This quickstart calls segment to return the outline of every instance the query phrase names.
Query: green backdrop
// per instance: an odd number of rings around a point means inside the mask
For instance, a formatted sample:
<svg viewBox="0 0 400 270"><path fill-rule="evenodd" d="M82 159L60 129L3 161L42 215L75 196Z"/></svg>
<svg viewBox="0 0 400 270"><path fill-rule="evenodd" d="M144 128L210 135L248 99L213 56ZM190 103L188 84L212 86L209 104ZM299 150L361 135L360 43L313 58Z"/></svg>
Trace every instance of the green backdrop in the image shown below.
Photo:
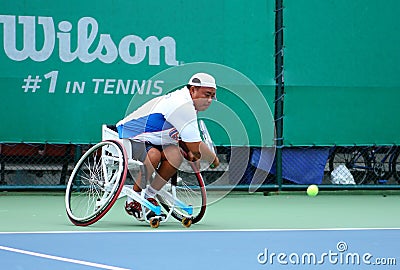
<svg viewBox="0 0 400 270"><path fill-rule="evenodd" d="M400 25L398 17L400 12L400 2L396 0L383 1L375 0L358 0L352 1L342 0L328 1L306 0L302 1L284 0L284 22L285 28L284 37L285 53L284 66L285 72L284 137L286 145L323 145L340 144L344 145L359 144L387 144L400 143L400 123L398 119L400 108L397 104L400 99L400 34Z"/></svg>
<svg viewBox="0 0 400 270"><path fill-rule="evenodd" d="M153 76L166 69L193 62L209 62L224 65L242 73L258 86L268 103L273 104L274 86L274 1L257 0L249 2L241 0L188 2L178 1L70 1L66 2L38 0L34 1L0 1L0 99L1 113L0 142L30 142L93 143L101 139L101 123L115 123L123 117L134 94L149 97L157 96L169 90L164 87L168 82L149 81ZM237 102L221 89L219 102L225 103L235 112L251 132L253 127L251 107L255 104L246 104L247 109L243 109L240 97ZM217 144L230 144L222 128L213 132ZM255 132L247 144L259 145L263 143ZM256 96L254 92L241 89L239 95ZM269 108L256 117L270 118ZM272 144L273 131L268 130L268 143ZM230 95L235 96L236 88L233 84ZM182 77L182 85L190 77ZM132 85L137 86L132 94ZM238 140L235 144L246 144ZM36 80L38 87L34 88Z"/></svg>
<svg viewBox="0 0 400 270"><path fill-rule="evenodd" d="M229 83L229 77L219 76L216 81L225 86L219 88L218 101L205 116L212 127L212 135L218 145L242 145L265 146L273 144L273 123L269 106L273 112L275 90L274 75L274 25L275 21L274 0L178 2L174 1L70 1L66 4L41 0L12 2L0 0L0 103L1 109L0 142L31 142L92 143L100 140L100 128L102 123L115 123L124 116L133 96L145 100L170 91L166 80L151 80L163 71L197 62L216 63L237 71L259 88L243 87L239 81ZM400 6L399 1L360 0L350 1L284 0L284 71L285 87L283 135L285 145L306 145L399 144L400 139L399 105L400 89L400 41L398 17ZM190 74L183 72L179 78L184 85ZM38 88L33 88L37 76ZM219 122L212 122L216 114Z"/></svg>

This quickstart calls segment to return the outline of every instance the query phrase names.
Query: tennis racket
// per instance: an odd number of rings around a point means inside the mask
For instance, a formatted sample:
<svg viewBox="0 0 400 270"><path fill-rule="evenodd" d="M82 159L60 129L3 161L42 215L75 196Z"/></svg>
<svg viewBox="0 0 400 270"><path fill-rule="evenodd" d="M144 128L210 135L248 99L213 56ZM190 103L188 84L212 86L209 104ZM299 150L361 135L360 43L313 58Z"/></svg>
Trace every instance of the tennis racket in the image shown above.
<svg viewBox="0 0 400 270"><path fill-rule="evenodd" d="M215 155L216 153L216 148L213 142L206 126L203 120L199 120L199 126L201 134L203 141L209 148Z"/></svg>

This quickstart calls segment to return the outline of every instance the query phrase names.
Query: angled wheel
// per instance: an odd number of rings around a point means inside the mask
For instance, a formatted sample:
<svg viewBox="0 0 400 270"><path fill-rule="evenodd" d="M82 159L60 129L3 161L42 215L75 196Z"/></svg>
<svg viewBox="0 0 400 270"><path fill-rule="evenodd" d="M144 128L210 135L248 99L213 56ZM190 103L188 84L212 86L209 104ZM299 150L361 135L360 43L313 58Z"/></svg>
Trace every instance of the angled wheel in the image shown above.
<svg viewBox="0 0 400 270"><path fill-rule="evenodd" d="M127 159L125 151L121 143L117 141L107 140L99 143L90 148L78 161L68 181L66 190L65 201L67 214L72 223L78 226L88 226L100 220L109 210L115 202L123 187L127 172Z"/></svg>
<svg viewBox="0 0 400 270"><path fill-rule="evenodd" d="M191 215L184 209L175 204L170 196L166 196L158 195L158 199L163 208L168 212L172 209L171 215L176 219L181 222L184 220L190 219L192 224L199 222L203 217L205 213L207 200L205 184L201 174L194 166L192 163L192 172L184 172L178 171L177 175L171 179L171 182L164 186L164 191L173 196L175 195L177 199L181 201L192 208L193 212Z"/></svg>
<svg viewBox="0 0 400 270"><path fill-rule="evenodd" d="M377 146L372 148L370 152L370 157L371 155L370 161L372 169L371 178L373 178L377 183L377 180L385 179L388 180L391 176L392 172L391 167L391 163L392 159L391 159L394 148L394 147L381 146Z"/></svg>
<svg viewBox="0 0 400 270"><path fill-rule="evenodd" d="M367 151L361 151L356 147L337 147L332 154L329 161L329 171L331 172L340 165L345 165L348 170L350 171L354 178L355 184L366 184L372 179L368 179L368 171L371 167Z"/></svg>
<svg viewBox="0 0 400 270"><path fill-rule="evenodd" d="M399 183L400 183L400 148L394 152L391 163L391 172L395 180Z"/></svg>

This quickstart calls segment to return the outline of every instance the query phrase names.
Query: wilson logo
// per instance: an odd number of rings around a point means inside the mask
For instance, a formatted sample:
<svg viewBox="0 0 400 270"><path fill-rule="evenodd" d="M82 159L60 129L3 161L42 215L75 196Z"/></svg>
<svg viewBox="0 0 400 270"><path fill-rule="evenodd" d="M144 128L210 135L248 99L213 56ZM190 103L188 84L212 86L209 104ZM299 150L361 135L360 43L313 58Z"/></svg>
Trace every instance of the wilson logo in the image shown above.
<svg viewBox="0 0 400 270"><path fill-rule="evenodd" d="M140 36L132 35L124 36L117 44L110 34L99 34L99 27L97 21L91 17L83 17L78 21L76 30L77 36L76 40L77 44L72 44L71 39L71 31L73 27L72 23L68 21L63 21L59 22L56 28L52 17L45 17L41 16L37 17L37 24L35 16L18 16L18 24L22 25L23 32L22 36L18 34L17 20L16 16L10 15L0 15L0 24L3 24L3 45L4 51L8 58L17 61L23 61L29 58L34 61L39 62L47 61L57 49L59 59L64 62L71 62L77 59L84 63L88 63L98 60L104 63L113 63L119 57L126 63L131 65L142 63L148 54L148 65L160 65L160 57L161 47L164 48L164 63L171 66L179 65L176 59L176 42L172 37L168 36L159 39L155 36L150 36L143 40ZM17 39L22 37L22 49L17 49ZM38 36L43 37L43 40L37 40ZM58 48L56 48L56 39L58 42Z"/></svg>

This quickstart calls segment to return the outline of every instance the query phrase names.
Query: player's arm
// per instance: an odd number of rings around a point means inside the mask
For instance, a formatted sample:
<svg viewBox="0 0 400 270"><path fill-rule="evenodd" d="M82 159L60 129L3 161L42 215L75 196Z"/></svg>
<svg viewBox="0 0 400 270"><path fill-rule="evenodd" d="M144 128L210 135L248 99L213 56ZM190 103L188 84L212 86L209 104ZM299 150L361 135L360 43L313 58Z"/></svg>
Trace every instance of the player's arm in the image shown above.
<svg viewBox="0 0 400 270"><path fill-rule="evenodd" d="M217 156L211 151L205 143L201 141L199 142L183 142L181 141L180 145L188 154L190 159L191 157L195 160L191 160L193 161L201 159L207 161L207 163L211 164L213 168L218 167L219 165L219 160Z"/></svg>
<svg viewBox="0 0 400 270"><path fill-rule="evenodd" d="M179 143L181 147L188 155L188 159L192 161L200 160L201 159L206 161L214 168L219 165L219 160L217 156L211 151L205 143L201 141L201 138L197 122L197 115L195 111L191 102L185 102L173 110L166 114L166 120L176 128L180 134L181 140Z"/></svg>

